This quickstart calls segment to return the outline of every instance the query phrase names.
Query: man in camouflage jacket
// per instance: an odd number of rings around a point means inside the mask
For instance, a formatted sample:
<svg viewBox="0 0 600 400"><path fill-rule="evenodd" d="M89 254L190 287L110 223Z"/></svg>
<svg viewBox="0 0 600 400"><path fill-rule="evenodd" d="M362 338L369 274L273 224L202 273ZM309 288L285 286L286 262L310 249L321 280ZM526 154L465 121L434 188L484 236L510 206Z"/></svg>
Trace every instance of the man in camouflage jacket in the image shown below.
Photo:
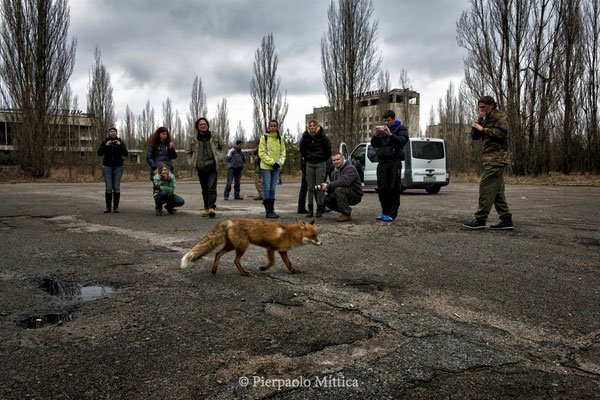
<svg viewBox="0 0 600 400"><path fill-rule="evenodd" d="M484 171L481 179L479 191L479 204L474 220L462 224L466 227L473 229L481 229L485 228L488 215L493 204L502 222L490 226L490 229L514 229L512 218L505 196L504 171L509 163L508 150L508 138L509 128L507 115L496 108L495 100L490 96L485 96L479 100L478 105L480 113L477 121L472 124L471 136L473 140L483 139L483 155L482 155Z"/></svg>

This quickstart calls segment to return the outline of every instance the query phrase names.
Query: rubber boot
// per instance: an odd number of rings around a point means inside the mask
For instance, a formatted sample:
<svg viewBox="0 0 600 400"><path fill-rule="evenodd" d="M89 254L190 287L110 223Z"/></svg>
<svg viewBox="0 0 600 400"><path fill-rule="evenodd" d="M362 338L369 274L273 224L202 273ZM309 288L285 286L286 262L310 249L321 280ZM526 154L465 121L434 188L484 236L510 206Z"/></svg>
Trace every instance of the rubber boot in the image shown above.
<svg viewBox="0 0 600 400"><path fill-rule="evenodd" d="M114 192L113 195L113 212L115 213L119 213L119 208L118 210L120 199L120 192Z"/></svg>
<svg viewBox="0 0 600 400"><path fill-rule="evenodd" d="M105 213L110 213L111 211L112 196L112 192L110 193L105 193L106 208L104 212Z"/></svg>
<svg viewBox="0 0 600 400"><path fill-rule="evenodd" d="M158 216L162 216L162 203L160 206L157 200L156 198L155 201L155 215Z"/></svg>
<svg viewBox="0 0 600 400"><path fill-rule="evenodd" d="M269 203L269 210L267 214L267 218L279 218L279 214L278 216L274 211L274 205L275 199L268 199Z"/></svg>
<svg viewBox="0 0 600 400"><path fill-rule="evenodd" d="M314 214L313 215L314 206L313 204L309 204L308 207L308 212L306 216L308 218L312 218Z"/></svg>
<svg viewBox="0 0 600 400"><path fill-rule="evenodd" d="M268 218L269 218L270 207L269 206L269 199L264 199L262 202L265 209L266 214L265 217Z"/></svg>

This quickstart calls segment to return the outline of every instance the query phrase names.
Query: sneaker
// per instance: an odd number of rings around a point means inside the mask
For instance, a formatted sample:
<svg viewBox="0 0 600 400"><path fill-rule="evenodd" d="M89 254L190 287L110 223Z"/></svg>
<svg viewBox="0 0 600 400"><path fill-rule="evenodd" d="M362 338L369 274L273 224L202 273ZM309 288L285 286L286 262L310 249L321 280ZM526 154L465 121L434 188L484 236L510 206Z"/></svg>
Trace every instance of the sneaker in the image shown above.
<svg viewBox="0 0 600 400"><path fill-rule="evenodd" d="M216 214L215 210L213 209L215 208L210 208L208 211L208 215L210 218L214 218Z"/></svg>
<svg viewBox="0 0 600 400"><path fill-rule="evenodd" d="M208 217L210 212L209 209L205 209L205 211L204 209L201 215L201 217ZM214 214L214 209L213 212Z"/></svg>
<svg viewBox="0 0 600 400"><path fill-rule="evenodd" d="M257 201L263 200L263 197L261 196L256 196L255 195L254 200Z"/></svg>
<svg viewBox="0 0 600 400"><path fill-rule="evenodd" d="M113 210L114 213L119 213L119 208L118 207L114 207Z"/></svg>
<svg viewBox="0 0 600 400"><path fill-rule="evenodd" d="M482 220L477 219L473 219L473 220L468 222L464 222L462 225L467 228L472 229L484 229L486 225L486 222Z"/></svg>
<svg viewBox="0 0 600 400"><path fill-rule="evenodd" d="M382 219L380 220L384 221L389 222L396 220L395 219L387 215L384 215Z"/></svg>
<svg viewBox="0 0 600 400"><path fill-rule="evenodd" d="M383 220L386 216L385 214L381 214L381 215L376 217L377 220Z"/></svg>
<svg viewBox="0 0 600 400"><path fill-rule="evenodd" d="M343 222L352 221L352 220L351 216L349 216L342 214L336 219L338 223L339 222Z"/></svg>
<svg viewBox="0 0 600 400"><path fill-rule="evenodd" d="M244 196L237 196L239 197L235 197L234 200L243 200L244 198Z"/></svg>
<svg viewBox="0 0 600 400"><path fill-rule="evenodd" d="M513 224L512 219L507 219L505 220L501 220L501 222L497 224L493 225L492 224L489 228L493 230L511 230L515 229Z"/></svg>
<svg viewBox="0 0 600 400"><path fill-rule="evenodd" d="M227 201L228 201L228 198L226 197L222 200Z"/></svg>

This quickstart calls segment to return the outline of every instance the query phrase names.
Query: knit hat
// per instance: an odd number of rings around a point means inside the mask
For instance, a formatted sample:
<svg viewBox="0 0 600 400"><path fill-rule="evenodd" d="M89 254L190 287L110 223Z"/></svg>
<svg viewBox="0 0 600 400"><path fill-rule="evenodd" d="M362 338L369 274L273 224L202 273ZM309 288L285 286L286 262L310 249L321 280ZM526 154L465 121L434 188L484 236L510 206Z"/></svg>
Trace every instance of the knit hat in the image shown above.
<svg viewBox="0 0 600 400"><path fill-rule="evenodd" d="M243 141L241 140L237 140L236 142L236 146L243 143Z"/></svg>

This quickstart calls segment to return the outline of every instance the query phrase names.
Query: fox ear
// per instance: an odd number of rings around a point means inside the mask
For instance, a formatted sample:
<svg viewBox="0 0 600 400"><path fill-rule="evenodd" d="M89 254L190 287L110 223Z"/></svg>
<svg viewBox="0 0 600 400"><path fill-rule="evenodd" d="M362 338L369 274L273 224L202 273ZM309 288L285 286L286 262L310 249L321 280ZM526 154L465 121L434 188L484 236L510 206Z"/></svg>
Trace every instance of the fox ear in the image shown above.
<svg viewBox="0 0 600 400"><path fill-rule="evenodd" d="M298 225L301 227L299 228L306 229L306 225L302 220L298 220Z"/></svg>
<svg viewBox="0 0 600 400"><path fill-rule="evenodd" d="M315 219L313 219L313 220L309 222L309 224L314 226L315 224Z"/></svg>

